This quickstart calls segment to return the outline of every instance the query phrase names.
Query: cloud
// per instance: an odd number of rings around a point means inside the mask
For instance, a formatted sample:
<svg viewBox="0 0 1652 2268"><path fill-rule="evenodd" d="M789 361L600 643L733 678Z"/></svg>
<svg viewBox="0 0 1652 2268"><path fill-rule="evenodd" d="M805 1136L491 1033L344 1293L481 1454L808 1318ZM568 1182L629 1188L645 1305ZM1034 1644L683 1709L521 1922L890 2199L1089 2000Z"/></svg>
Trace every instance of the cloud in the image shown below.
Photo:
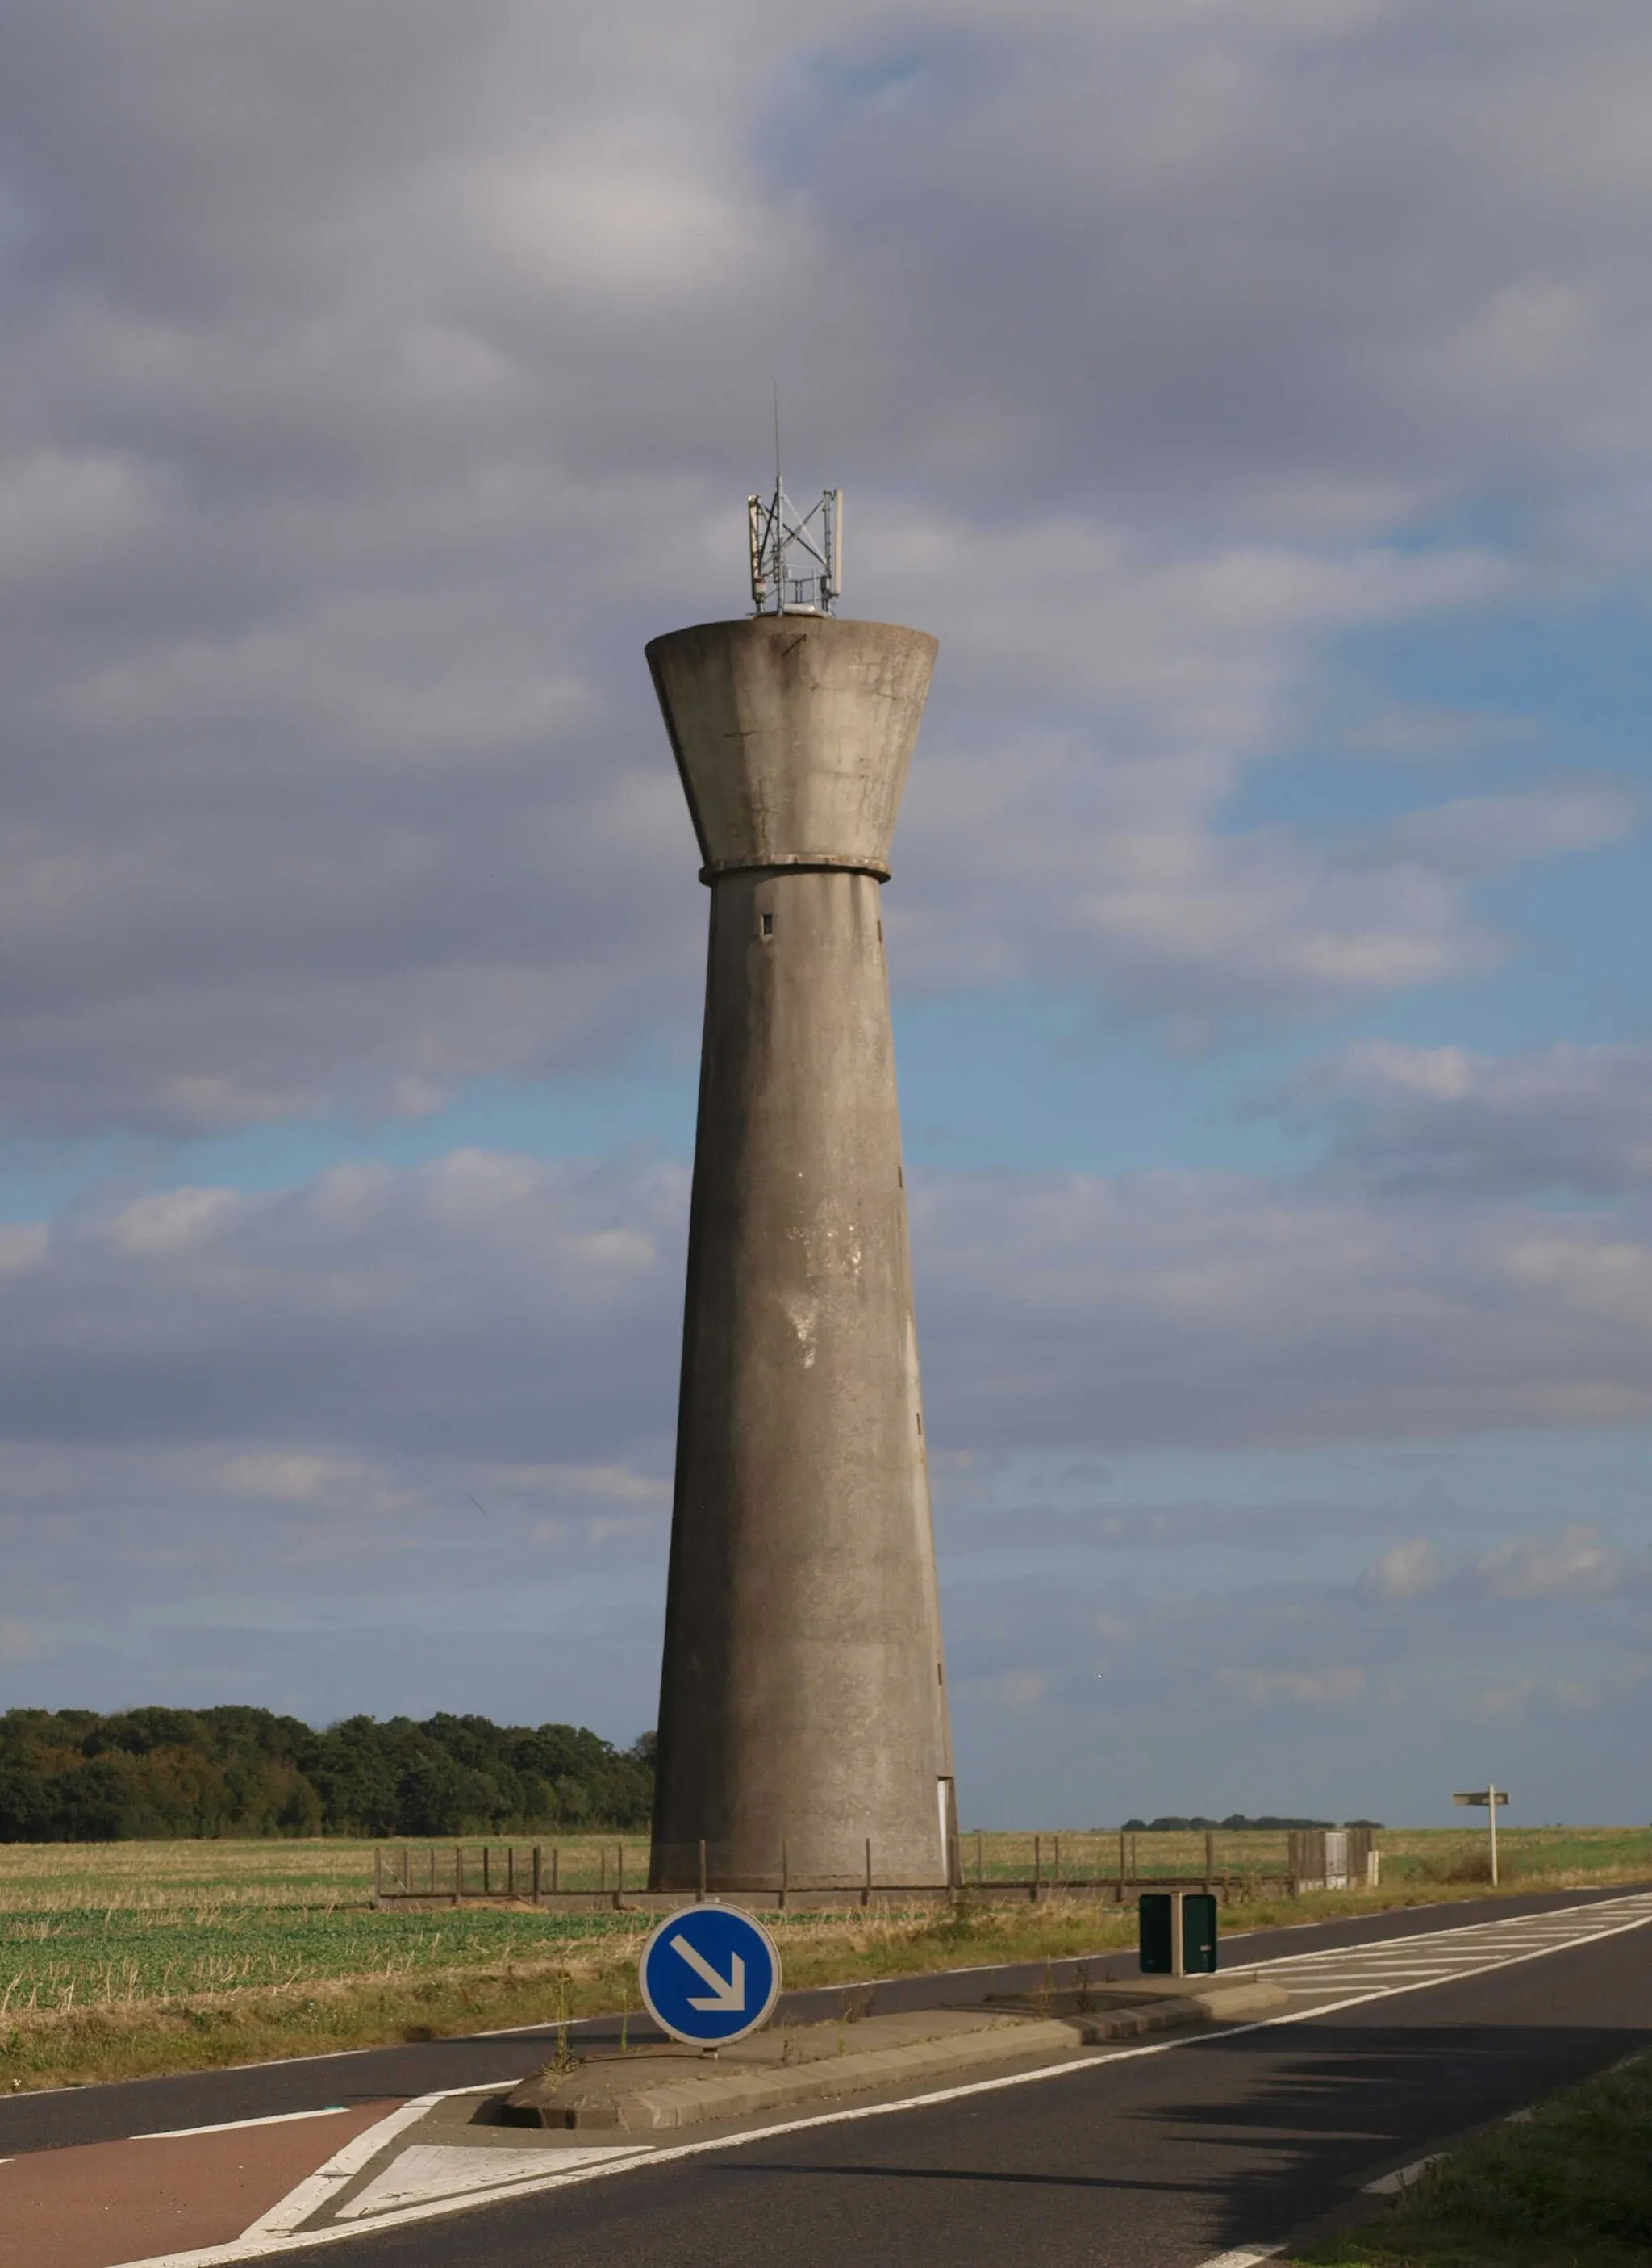
<svg viewBox="0 0 1652 2268"><path fill-rule="evenodd" d="M1541 1224L1571 1257L1509 1290L1533 1231L1519 1211L1383 1204L1321 1189L1167 1174L1109 1184L1057 1177L913 1176L929 1432L957 1471L991 1477L997 1514L939 1521L951 1687L972 1786L1054 1823L1171 1808L1397 1812L1396 1785L1430 1786L1443 1727L1518 1727L1529 1760L1550 1740L1542 1693L1488 1703L1522 1646L1525 1677L1598 1694L1562 1712L1569 1727L1612 1724L1645 1661L1646 1555L1565 1515L1518 1538L1460 1540L1448 1568L1391 1502L1377 1465L1350 1509L1318 1486L1297 1500L1114 1505L1044 1517L1016 1481L1017 1459L1046 1459L1067 1491L1094 1490L1093 1454L1428 1437L1439 1460L1453 1437L1608 1404L1647 1415L1648 1331L1624 1304L1624 1232L1593 1217ZM339 1168L290 1190L116 1192L52 1224L0 1282L0 1532L10 1616L31 1635L11 1690L28 1700L251 1697L305 1710L450 1705L586 1717L628 1738L646 1718L662 1612L686 1189L682 1169L641 1161L567 1166L469 1150L412 1170ZM1584 1800L1557 1749L1522 1786L1557 1787L1545 1816ZM1332 1768L1321 1732L1327 1707L1350 1727ZM1280 1732L1257 1781L1257 1715ZM1381 1555L1357 1587L1358 1549L1375 1534ZM1354 1611L1351 1585L1382 1609Z"/></svg>
<svg viewBox="0 0 1652 2268"><path fill-rule="evenodd" d="M1609 1697L1598 1685L1581 1680L1536 1677L1507 1679L1489 1683L1467 1697L1465 1712L1470 1722L1491 1726L1522 1725L1537 1714L1574 1716L1597 1710Z"/></svg>
<svg viewBox="0 0 1652 2268"><path fill-rule="evenodd" d="M1496 1597L1534 1600L1609 1594L1621 1587L1629 1568L1626 1554L1606 1544L1598 1528L1577 1522L1553 1537L1515 1538L1476 1559L1470 1572L1470 1582Z"/></svg>
<svg viewBox="0 0 1652 2268"><path fill-rule="evenodd" d="M1652 1555L1628 1550L1610 1542L1597 1524L1573 1521L1553 1534L1512 1537L1450 1569L1428 1539L1414 1539L1390 1548L1362 1575L1356 1587L1361 1595L1384 1602L1407 1602L1445 1590L1451 1597L1538 1602L1641 1594L1652 1588Z"/></svg>
<svg viewBox="0 0 1652 2268"><path fill-rule="evenodd" d="M217 1475L235 1492L307 1498L355 1480L354 1458L427 1454L508 1469L518 1487L547 1471L607 1470L669 1429L686 1176L674 1166L551 1166L498 1152L458 1151L424 1168L338 1167L301 1188L262 1196L189 1189L128 1197L56 1222L28 1267L3 1280L29 1320L1 1426L15 1442L120 1446L234 1444Z"/></svg>
<svg viewBox="0 0 1652 2268"><path fill-rule="evenodd" d="M385 26L310 0L105 10L16 0L0 101L0 293L9 373L0 412L1 1132L175 1138L342 1114L420 1116L479 1080L540 1081L694 1039L705 914L691 836L639 655L646 636L742 608L740 502L767 461L769 379L780 377L793 483L848 482L850 606L935 628L943 656L886 897L895 981L913 990L1055 985L1193 1041L1485 976L1511 954L1487 882L1530 861L1621 842L1641 814L1612 779L1529 777L1528 721L1367 694L1366 749L1473 756L1461 795L1394 770L1370 819L1334 826L1269 776L1356 652L1438 624L1531 623L1641 581L1652 550L1646 11L1626 1L1204 0L1183 7L926 0L801 18L727 0L693 11L406 0ZM686 1176L635 1159L562 1167L474 1150L411 1172L344 1169L287 1189L94 1190L58 1219L0 1227L0 1507L8 1581L53 1676L255 1677L286 1702L372 1674L415 1706L430 1668L407 1628L440 1627L454 1677L648 1679L657 1628ZM1198 1175L913 1177L921 1314L934 1437L962 1459L1460 1438L1482 1428L1635 1424L1647 1416L1652 1269L1642 1217L1647 1065L1624 1049L1353 1050L1288 1104L1331 1138L1332 1166L1302 1182ZM1526 1543L1422 1587L1406 1514L1364 1543L1381 1616L1349 1613L1349 1580L1204 1609L1012 1585L958 1607L965 1682L1063 1758L1146 1729L1093 1671L1100 1611L1144 1632L1157 1718L1194 1754L1178 1691L1224 1728L1266 1706L1281 1776L1316 1770L1293 1729L1357 1623L1384 1644L1448 1611L1477 1632L1460 1665L1347 1657L1369 1709L1431 1770L1434 1726L1516 1615L1585 1632L1637 1605L1638 1564L1609 1543ZM1120 1593L1130 1553L1269 1550L1339 1505L1329 1483L1311 1508L1178 1501L1095 1523ZM1148 1806L1334 1808L1301 1785L1141 1792ZM1523 1206L1532 1190L1626 1199L1618 1217Z"/></svg>
<svg viewBox="0 0 1652 2268"><path fill-rule="evenodd" d="M1361 1578L1357 1587L1363 1595L1384 1601L1402 1601L1421 1596L1437 1587L1444 1573L1436 1550L1428 1540L1418 1538L1395 1545L1380 1556Z"/></svg>
<svg viewBox="0 0 1652 2268"><path fill-rule="evenodd" d="M1350 1614L1346 1584L1298 1580L1202 1590L1186 1563L1167 1563L1152 1587L1121 1599L1104 1569L1010 1570L998 1557L945 1574L950 1675L966 1776L962 1802L970 1822L1085 1825L1164 1812L1287 1811L1459 1826L1450 1794L1491 1777L1516 1793L1512 1823L1561 1818L1598 1822L1634 1816L1638 1730L1647 1683L1643 1630L1607 1601L1575 1596L1547 1604L1541 1662L1532 1662L1529 1605L1479 1595L1420 1598L1378 1617ZM1045 1689L1027 1716L1010 1722L997 1700L999 1680L1041 1675ZM1127 1657L1100 1652L1092 1623L1100 1599L1130 1627Z"/></svg>
<svg viewBox="0 0 1652 2268"><path fill-rule="evenodd" d="M920 1316L936 1441L997 1448L1034 1443L1112 1451L1164 1445L1223 1447L1448 1436L1486 1427L1636 1422L1652 1410L1646 1356L1652 1351L1652 1248L1631 1226L1588 1215L1533 1214L1514 1206L1395 1205L1314 1186L1169 1173L1124 1177L929 1176L913 1184Z"/></svg>
<svg viewBox="0 0 1652 2268"><path fill-rule="evenodd" d="M1465 798L1412 814L1393 831L1396 847L1435 870L1467 874L1498 872L1536 858L1601 847L1626 836L1635 824L1636 803L1623 789L1610 784L1570 782L1519 792Z"/></svg>
<svg viewBox="0 0 1652 2268"><path fill-rule="evenodd" d="M1254 513L1308 490L1406 507L1487 481L1538 489L1620 450L1641 357L1634 214L1648 186L1619 74L1645 62L1647 29L1624 4L1590 5L1560 23L1531 0L1455 11L1450 22L1393 4L1312 13L1257 4L1196 11L1059 11L925 10L929 40L890 28L872 53L906 50L900 99L820 103L813 77L798 85L796 137L776 150L814 193L827 227L890 295L909 287L902 357L928 419L912 446L938 453L962 427L994 485L1049 479L1186 508L1190 496ZM859 27L832 41L827 56L871 60ZM1542 422L1569 388L1575 419ZM1597 146L1584 121L1597 114L1614 122ZM1095 437L1083 456L1068 446L1076 430Z"/></svg>
<svg viewBox="0 0 1652 2268"><path fill-rule="evenodd" d="M1384 700L1361 720L1343 727L1340 744L1352 754L1380 756L1403 762L1428 762L1475 756L1530 743L1541 737L1536 721L1529 717L1483 710L1457 709L1441 705Z"/></svg>
<svg viewBox="0 0 1652 2268"><path fill-rule="evenodd" d="M1091 1502L1068 1492L1054 1476L1030 1476L1018 1461L1009 1483L1010 1498L977 1483L978 1494L958 1472L958 1463L986 1463L986 1460L965 1451L943 1469L930 1467L939 1523L949 1550L988 1550L1012 1543L1017 1550L1048 1549L1158 1560L1190 1556L1208 1564L1215 1553L1241 1553L1254 1565L1299 1555L1303 1549L1332 1535L1347 1538L1392 1530L1393 1514L1385 1508L1318 1497L1303 1501Z"/></svg>
<svg viewBox="0 0 1652 2268"><path fill-rule="evenodd" d="M417 1115L478 1078L539 1079L693 1027L701 921L691 842L638 656L642 638L675 621L741 610L739 502L760 467L776 339L797 475L849 481L851 604L930 623L944 654L891 895L899 980L933 990L1032 976L1176 1025L1324 1009L1489 969L1505 949L1473 892L1509 859L1604 841L1626 821L1609 790L1478 801L1331 843L1303 825L1235 823L1245 777L1289 741L1326 647L1354 631L1495 608L1624 566L1645 465L1647 174L1623 103L1649 59L1639 11L1603 0L1556 18L1531 0L1429 17L1406 0L1318 10L1243 0L1213 12L938 0L803 23L729 0L679 18L645 1L598 16L485 0L463 17L412 0L385 40L312 0L123 12L97 27L55 0L20 0L9 22L0 252L10 384L0 425L0 725L9 753L0 938L8 981L0 1126L187 1134L340 1109ZM1438 534L1486 495L1518 504L1498 545Z"/></svg>
<svg viewBox="0 0 1652 2268"><path fill-rule="evenodd" d="M1497 560L1473 551L1410 556L1374 547L1358 555L1238 545L1196 560L1068 524L985 534L958 524L911 546L907 577L934 591L957 633L939 664L933 733L914 771L889 902L896 967L908 983L930 989L1065 974L1140 1012L1223 1018L1252 1006L1294 1012L1486 971L1503 949L1465 895L1458 854L1373 829L1332 845L1285 824L1233 831L1223 821L1247 765L1276 748L1316 637L1333 626L1389 622L1492 596L1508 579ZM901 583L902 530L881 543L892 604ZM1081 698L1089 715L1082 725L1066 713Z"/></svg>
<svg viewBox="0 0 1652 2268"><path fill-rule="evenodd" d="M1333 1171L1386 1190L1501 1197L1561 1189L1604 1197L1643 1190L1652 1177L1652 1049L1638 1043L1585 1046L1567 1042L1500 1057L1452 1047L1428 1048L1376 1041L1359 1043L1302 1076L1278 1101L1289 1122L1305 1127L1329 1126Z"/></svg>
<svg viewBox="0 0 1652 2268"><path fill-rule="evenodd" d="M569 1166L470 1149L414 1169L337 1167L289 1190L119 1192L18 1240L18 1263L0 1276L0 1320L13 1351L0 1378L0 1486L14 1580L66 1580L65 1537L109 1531L164 1581L224 1582L246 1543L340 1565L341 1583L378 1583L378 1556L462 1540L481 1581L519 1535L629 1535L645 1550L663 1549L676 1387L687 1175L647 1160ZM1317 1189L1165 1174L1108 1182L1083 1177L914 1176L914 1246L931 1438L953 1463L1035 1451L1039 1456L1457 1437L1490 1428L1652 1415L1652 1250L1596 1218L1531 1219L1516 1211L1395 1210ZM1324 1495L1300 1504L1117 1506L1020 1515L1019 1537L1134 1552L1276 1551L1350 1521ZM1474 1587L1500 1597L1601 1586L1615 1560L1586 1530L1483 1560ZM1428 1545L1393 1546L1364 1580L1371 1596L1421 1599L1437 1572ZM991 1548L1004 1515L969 1509L967 1462L956 1548ZM107 1555L82 1542L83 1578Z"/></svg>
<svg viewBox="0 0 1652 2268"><path fill-rule="evenodd" d="M1311 1671L1222 1670L1219 1681L1252 1708L1282 1701L1302 1706L1351 1702L1362 1697L1366 1684L1365 1672L1357 1667L1345 1666Z"/></svg>

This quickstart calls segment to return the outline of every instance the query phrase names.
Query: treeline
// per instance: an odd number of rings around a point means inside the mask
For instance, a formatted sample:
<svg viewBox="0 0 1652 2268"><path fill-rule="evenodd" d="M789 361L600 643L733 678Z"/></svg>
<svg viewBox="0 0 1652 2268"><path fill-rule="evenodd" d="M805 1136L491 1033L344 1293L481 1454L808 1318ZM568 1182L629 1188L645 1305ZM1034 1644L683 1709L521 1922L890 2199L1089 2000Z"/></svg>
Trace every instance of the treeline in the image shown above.
<svg viewBox="0 0 1652 2268"><path fill-rule="evenodd" d="M1331 1830L1339 1826L1337 1822L1318 1818L1265 1815L1254 1817L1237 1813L1220 1820L1201 1816L1164 1815L1147 1821L1137 1817L1123 1822L1123 1831L1150 1832L1224 1830ZM1340 1822L1346 1827L1380 1829L1384 1822L1364 1818Z"/></svg>
<svg viewBox="0 0 1652 2268"><path fill-rule="evenodd" d="M12 1710L0 1716L0 1842L42 1842L204 1837L432 1836L647 1826L652 1806L654 1734L620 1751L588 1730L562 1725L500 1727L483 1716L438 1714L424 1721L356 1716L321 1730L253 1706L226 1705L192 1712L156 1707L106 1715L89 1711Z"/></svg>

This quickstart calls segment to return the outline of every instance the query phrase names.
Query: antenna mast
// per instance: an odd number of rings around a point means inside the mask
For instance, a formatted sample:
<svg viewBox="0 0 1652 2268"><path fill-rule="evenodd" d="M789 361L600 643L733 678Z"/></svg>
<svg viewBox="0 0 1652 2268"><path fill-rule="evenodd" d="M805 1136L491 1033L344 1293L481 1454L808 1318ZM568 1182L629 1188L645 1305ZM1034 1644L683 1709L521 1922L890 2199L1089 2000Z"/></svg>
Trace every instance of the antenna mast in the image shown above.
<svg viewBox="0 0 1652 2268"><path fill-rule="evenodd" d="M841 587L842 490L824 490L818 504L800 518L785 492L782 468L778 387L775 391L775 483L770 499L753 493L748 499L748 528L753 614L831 614Z"/></svg>

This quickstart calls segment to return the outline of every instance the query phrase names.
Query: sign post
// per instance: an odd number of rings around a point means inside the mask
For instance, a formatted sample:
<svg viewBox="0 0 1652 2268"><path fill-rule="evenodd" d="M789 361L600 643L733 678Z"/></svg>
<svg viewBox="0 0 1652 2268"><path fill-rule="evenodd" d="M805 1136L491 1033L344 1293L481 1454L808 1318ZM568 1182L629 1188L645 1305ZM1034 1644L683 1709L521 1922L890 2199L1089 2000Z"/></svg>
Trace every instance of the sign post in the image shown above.
<svg viewBox="0 0 1652 2268"><path fill-rule="evenodd" d="M1482 1806L1487 1808L1490 1840L1490 1872L1492 1887L1496 1888L1499 1881L1496 1830L1496 1812L1498 1805L1507 1805L1509 1800L1508 1792L1497 1790L1493 1784L1483 1790L1455 1793L1453 1796L1454 1804L1460 1807Z"/></svg>
<svg viewBox="0 0 1652 2268"><path fill-rule="evenodd" d="M666 1916L650 1933L639 1960L639 1985L648 2014L670 2036L711 2052L759 2029L769 2016L781 1987L781 1961L775 1942L758 1920L737 1908L706 1902Z"/></svg>

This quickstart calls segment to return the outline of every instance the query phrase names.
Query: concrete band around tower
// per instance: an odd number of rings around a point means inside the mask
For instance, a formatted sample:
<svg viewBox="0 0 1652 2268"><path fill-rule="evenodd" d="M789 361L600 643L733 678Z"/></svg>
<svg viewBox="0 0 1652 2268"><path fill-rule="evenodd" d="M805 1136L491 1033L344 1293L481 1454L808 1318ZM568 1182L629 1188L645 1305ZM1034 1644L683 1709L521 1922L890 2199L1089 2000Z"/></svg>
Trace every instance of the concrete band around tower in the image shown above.
<svg viewBox="0 0 1652 2268"><path fill-rule="evenodd" d="M956 1820L879 891L936 649L933 637L909 629L815 615L764 615L678 630L646 649L712 890L707 997L691 1223L651 1883L668 1889L943 1885L957 1878Z"/></svg>

